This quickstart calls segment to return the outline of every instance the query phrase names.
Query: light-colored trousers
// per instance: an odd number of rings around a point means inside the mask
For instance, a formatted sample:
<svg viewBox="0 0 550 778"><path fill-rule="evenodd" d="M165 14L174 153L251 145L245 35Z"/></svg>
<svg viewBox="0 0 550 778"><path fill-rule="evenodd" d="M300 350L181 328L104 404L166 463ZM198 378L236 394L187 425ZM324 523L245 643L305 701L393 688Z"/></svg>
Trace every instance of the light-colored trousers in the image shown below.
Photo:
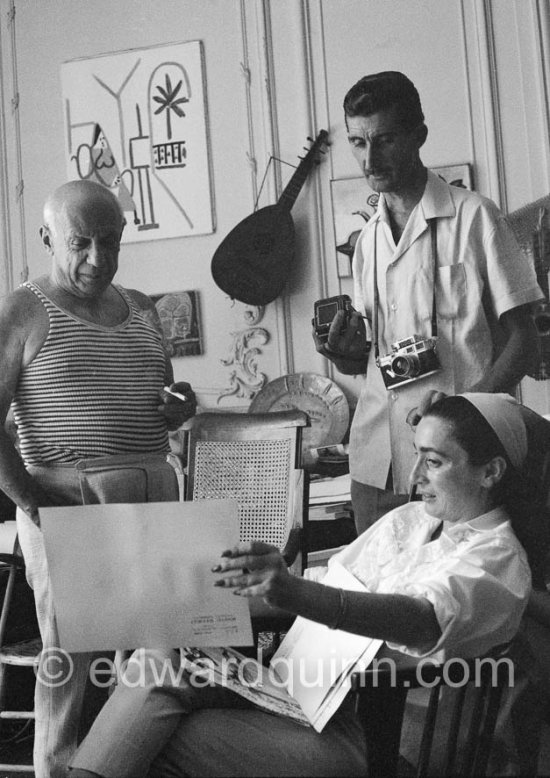
<svg viewBox="0 0 550 778"><path fill-rule="evenodd" d="M25 562L27 579L33 590L37 615L43 646L35 689L35 717L34 763L36 778L66 778L68 761L76 750L79 724L88 670L92 654L84 653L67 654L60 649L49 575L42 532L23 511L18 510L16 515L18 536ZM178 500L178 490L175 472L161 454L150 457L103 457L94 461L96 466L76 468L72 466L32 467L28 470L58 505L79 505L83 503L114 502L138 502Z"/></svg>
<svg viewBox="0 0 550 778"><path fill-rule="evenodd" d="M229 690L215 686L192 686L188 674L181 672L178 651L141 650L134 653L121 680L100 713L71 763L71 767L83 769L107 778L179 778L195 776L278 776L364 776L367 771L363 730L347 700L321 733L285 718L262 712Z"/></svg>

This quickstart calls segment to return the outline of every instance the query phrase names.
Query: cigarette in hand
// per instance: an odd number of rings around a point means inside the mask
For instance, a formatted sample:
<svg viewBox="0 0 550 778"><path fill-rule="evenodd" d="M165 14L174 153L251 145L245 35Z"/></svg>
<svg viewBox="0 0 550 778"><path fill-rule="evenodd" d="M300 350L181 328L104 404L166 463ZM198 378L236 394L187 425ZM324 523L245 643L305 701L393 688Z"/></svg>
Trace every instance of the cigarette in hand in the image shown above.
<svg viewBox="0 0 550 778"><path fill-rule="evenodd" d="M175 397L184 402L188 400L187 396L183 394L173 390L166 386L163 387L163 388L165 392Z"/></svg>

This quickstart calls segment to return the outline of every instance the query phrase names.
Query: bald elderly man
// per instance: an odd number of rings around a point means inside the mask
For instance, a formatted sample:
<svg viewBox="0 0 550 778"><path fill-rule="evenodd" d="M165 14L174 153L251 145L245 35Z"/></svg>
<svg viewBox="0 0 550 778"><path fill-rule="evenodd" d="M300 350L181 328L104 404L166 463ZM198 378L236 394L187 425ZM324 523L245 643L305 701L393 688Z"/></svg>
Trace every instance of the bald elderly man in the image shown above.
<svg viewBox="0 0 550 778"><path fill-rule="evenodd" d="M152 301L144 294L113 284L125 221L118 200L108 189L96 183L81 180L68 182L55 190L45 203L41 239L52 264L49 273L25 283L1 301L0 318L3 346L0 352L0 488L16 503L18 536L25 560L28 580L33 590L44 649L36 683L35 768L37 778L59 778L66 775L67 763L75 748L89 659L87 654L64 655L54 653L59 643L38 511L41 506L178 499L175 473L166 460L169 430L176 429L196 412L195 395L187 382L173 383L173 370L164 346L161 327ZM18 449L3 427L10 408L17 428ZM185 402L162 391L166 384L185 396Z"/></svg>

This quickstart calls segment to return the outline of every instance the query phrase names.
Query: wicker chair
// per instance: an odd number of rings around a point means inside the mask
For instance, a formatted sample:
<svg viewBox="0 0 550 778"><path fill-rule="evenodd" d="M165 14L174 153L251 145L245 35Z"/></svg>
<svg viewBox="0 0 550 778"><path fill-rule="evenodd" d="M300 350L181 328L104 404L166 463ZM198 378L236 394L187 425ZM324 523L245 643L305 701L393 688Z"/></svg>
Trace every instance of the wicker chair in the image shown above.
<svg viewBox="0 0 550 778"><path fill-rule="evenodd" d="M308 424L307 415L300 410L252 414L206 412L196 416L188 437L188 460L186 498L190 500L221 498L234 498L238 501L240 516L240 541L259 540L275 545L282 551L292 573L301 575L307 562L307 536L308 490L307 474L301 467L301 437L303 428ZM293 620L292 616L269 606L260 598L251 598L250 605L253 627L257 641L261 632L272 634L272 647L277 645L282 632L286 631Z"/></svg>
<svg viewBox="0 0 550 778"><path fill-rule="evenodd" d="M259 414L248 414L208 412L197 416L189 433L186 500L232 498L238 501L240 516L240 541L261 540L276 546L282 551L293 570L301 573L305 564L305 525L307 514L307 484L305 471L301 469L301 431L307 424L306 413L294 410Z"/></svg>

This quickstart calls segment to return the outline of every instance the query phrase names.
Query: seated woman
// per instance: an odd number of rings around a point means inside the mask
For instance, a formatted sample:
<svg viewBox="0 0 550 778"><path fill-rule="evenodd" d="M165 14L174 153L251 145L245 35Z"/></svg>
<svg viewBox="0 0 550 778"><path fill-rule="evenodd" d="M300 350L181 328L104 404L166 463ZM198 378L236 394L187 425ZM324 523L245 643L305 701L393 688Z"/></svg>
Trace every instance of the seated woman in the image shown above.
<svg viewBox="0 0 550 778"><path fill-rule="evenodd" d="M519 405L507 395L469 394L441 399L428 410L416 429L417 461L410 477L422 502L411 502L388 513L335 558L365 585L367 592L344 591L289 574L279 550L260 542L244 543L224 552L213 572L225 574L213 584L229 588L242 597L261 596L270 604L331 627L384 640L391 647L406 654L443 661L448 657L473 657L511 640L517 630L532 586L526 554L514 533L507 509L518 489L519 471L527 453L527 436ZM347 699L321 733L259 710L222 687L194 688L185 673L166 673L167 660L179 667L177 652L141 651L108 701L73 760L71 778L118 778L202 776L310 776L365 775L364 735Z"/></svg>

